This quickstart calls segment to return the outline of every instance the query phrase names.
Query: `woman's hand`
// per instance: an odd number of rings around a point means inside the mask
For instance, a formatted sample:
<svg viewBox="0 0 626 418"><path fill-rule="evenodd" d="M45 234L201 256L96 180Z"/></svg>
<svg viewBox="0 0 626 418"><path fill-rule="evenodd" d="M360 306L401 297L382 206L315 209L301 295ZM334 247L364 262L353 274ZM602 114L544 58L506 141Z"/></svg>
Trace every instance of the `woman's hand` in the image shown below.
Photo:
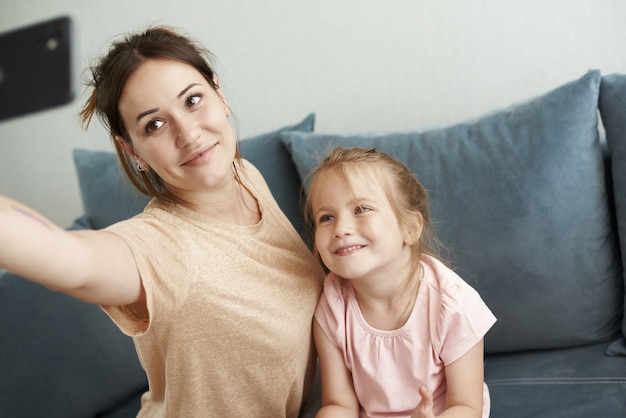
<svg viewBox="0 0 626 418"><path fill-rule="evenodd" d="M411 417L412 418L435 418L432 408L433 408L433 393L423 386L418 390L421 396L421 400L415 409Z"/></svg>

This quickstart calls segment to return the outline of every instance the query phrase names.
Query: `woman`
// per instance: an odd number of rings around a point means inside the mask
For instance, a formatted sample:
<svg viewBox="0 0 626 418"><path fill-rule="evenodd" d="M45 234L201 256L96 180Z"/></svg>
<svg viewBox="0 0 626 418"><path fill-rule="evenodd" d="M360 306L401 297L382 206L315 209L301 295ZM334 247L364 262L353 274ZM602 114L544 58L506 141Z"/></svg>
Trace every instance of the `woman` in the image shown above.
<svg viewBox="0 0 626 418"><path fill-rule="evenodd" d="M89 303L100 304L124 333L132 336L149 382L149 391L143 395L140 416L150 417L185 416L245 416L296 417L312 382L314 359L310 325L321 286L322 273L307 248L278 207L259 172L239 155L235 135L229 120L230 111L216 76L205 58L209 54L191 40L167 28L152 28L114 43L106 56L93 68L92 92L80 115L87 126L95 113L110 131L121 164L137 189L153 197L142 214L99 231L65 231L17 202L0 196L0 267Z"/></svg>

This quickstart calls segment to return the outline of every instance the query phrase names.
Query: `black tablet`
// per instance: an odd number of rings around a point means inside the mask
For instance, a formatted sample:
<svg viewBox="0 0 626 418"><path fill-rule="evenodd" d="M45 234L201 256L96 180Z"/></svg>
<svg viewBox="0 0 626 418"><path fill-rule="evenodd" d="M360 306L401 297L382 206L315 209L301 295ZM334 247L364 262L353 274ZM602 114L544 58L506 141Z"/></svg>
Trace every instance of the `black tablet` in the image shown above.
<svg viewBox="0 0 626 418"><path fill-rule="evenodd" d="M72 23L70 17L60 17L0 34L0 120L28 114L70 102L74 96L74 79L72 58Z"/></svg>

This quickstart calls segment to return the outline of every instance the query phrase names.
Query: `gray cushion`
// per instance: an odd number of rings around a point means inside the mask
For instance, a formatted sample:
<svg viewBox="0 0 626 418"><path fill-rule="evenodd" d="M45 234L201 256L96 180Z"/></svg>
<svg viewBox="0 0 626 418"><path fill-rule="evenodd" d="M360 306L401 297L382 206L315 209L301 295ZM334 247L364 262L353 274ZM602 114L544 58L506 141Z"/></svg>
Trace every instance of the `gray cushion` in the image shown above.
<svg viewBox="0 0 626 418"><path fill-rule="evenodd" d="M601 82L599 104L600 112L606 133L607 144L610 150L614 195L618 226L622 254L626 255L626 74L611 74L603 77ZM626 355L626 343L624 337L626 333L626 316L622 324L622 338L612 345L609 351L612 354ZM626 299L623 307L626 311Z"/></svg>
<svg viewBox="0 0 626 418"><path fill-rule="evenodd" d="M592 71L580 78L533 99L467 122L445 128L422 131L360 133L351 135L289 133L282 136L303 179L333 145L375 147L387 152L406 163L429 190L435 231L450 251L449 258L454 269L479 291L499 320L486 338L486 351L491 353L508 351L565 347L605 341L614 337L620 326L622 297L618 248L609 210L604 166L597 128L597 106L600 72Z"/></svg>
<svg viewBox="0 0 626 418"><path fill-rule="evenodd" d="M142 211L149 199L148 197L135 190L120 168L116 155L108 151L98 151L79 149L74 149L73 155L78 177L84 213L93 229L101 229L121 220L127 219Z"/></svg>
<svg viewBox="0 0 626 418"><path fill-rule="evenodd" d="M111 152L76 149L73 154L79 182L84 211L93 229L100 229L122 220L130 218L142 211L149 198L135 190L120 170L116 155ZM264 174L283 210L291 217L299 217L298 204L298 195L300 187L296 172L279 138L279 133L287 130L312 131L314 124L314 114L310 114L299 123L264 134L240 141L242 155L260 168ZM296 191L294 180L298 182Z"/></svg>

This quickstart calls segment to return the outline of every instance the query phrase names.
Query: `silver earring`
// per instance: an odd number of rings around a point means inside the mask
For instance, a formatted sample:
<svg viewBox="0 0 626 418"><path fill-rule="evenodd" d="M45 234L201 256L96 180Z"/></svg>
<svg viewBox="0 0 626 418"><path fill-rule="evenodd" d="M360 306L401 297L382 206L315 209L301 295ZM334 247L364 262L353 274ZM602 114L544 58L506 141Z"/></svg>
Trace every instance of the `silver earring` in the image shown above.
<svg viewBox="0 0 626 418"><path fill-rule="evenodd" d="M136 167L139 172L145 172L146 170L138 163L136 163Z"/></svg>

